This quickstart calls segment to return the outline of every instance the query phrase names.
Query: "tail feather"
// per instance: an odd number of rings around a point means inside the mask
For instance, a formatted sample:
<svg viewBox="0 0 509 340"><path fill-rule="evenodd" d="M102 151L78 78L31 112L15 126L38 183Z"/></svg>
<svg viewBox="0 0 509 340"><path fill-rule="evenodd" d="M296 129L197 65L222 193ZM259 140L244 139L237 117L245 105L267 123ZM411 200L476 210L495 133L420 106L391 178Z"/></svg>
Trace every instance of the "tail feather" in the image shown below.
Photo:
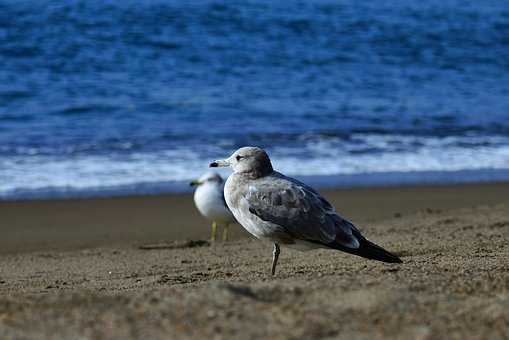
<svg viewBox="0 0 509 340"><path fill-rule="evenodd" d="M349 253L355 255L369 259L390 263L402 263L402 260L395 255L387 251L381 247L371 242L360 235L357 238L359 242L359 248L350 248L342 245L338 243L333 243L328 245L329 247Z"/></svg>

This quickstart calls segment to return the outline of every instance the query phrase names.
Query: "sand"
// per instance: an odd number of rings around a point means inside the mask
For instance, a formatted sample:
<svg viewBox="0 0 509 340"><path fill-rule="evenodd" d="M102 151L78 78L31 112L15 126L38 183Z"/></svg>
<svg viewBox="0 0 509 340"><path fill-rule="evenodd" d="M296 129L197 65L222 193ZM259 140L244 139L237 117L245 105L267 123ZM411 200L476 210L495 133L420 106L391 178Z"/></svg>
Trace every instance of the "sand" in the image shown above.
<svg viewBox="0 0 509 340"><path fill-rule="evenodd" d="M232 338L255 339L263 338L416 339L508 339L509 332L509 183L452 186L327 190L323 192L346 217L350 217L368 238L400 255L405 264L393 265L371 261L334 251L322 250L303 253L283 248L276 277L270 277L271 245L249 238L236 226L232 242L211 244L204 240L210 232L205 221L196 213L189 195L176 195L85 200L16 202L0 202L2 236L0 240L0 339L105 339Z"/></svg>

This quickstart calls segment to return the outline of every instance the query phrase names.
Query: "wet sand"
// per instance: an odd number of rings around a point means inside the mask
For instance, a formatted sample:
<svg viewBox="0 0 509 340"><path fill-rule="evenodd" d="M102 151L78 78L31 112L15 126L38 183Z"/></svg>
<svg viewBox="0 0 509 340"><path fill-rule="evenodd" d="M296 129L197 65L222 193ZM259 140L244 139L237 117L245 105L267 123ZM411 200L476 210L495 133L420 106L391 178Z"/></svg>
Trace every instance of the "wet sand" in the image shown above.
<svg viewBox="0 0 509 340"><path fill-rule="evenodd" d="M334 251L322 250L303 253L283 248L276 277L270 277L271 245L251 239L239 227L235 227L233 241L227 243L187 242L182 240L204 240L209 234L207 223L196 213L189 195L178 195L59 201L0 202L1 229L0 248L0 338L40 339L189 338L262 338L424 339L503 339L509 336L509 183L453 186L328 190L322 191L343 215L353 220L368 238L400 255L405 264L392 265L371 261Z"/></svg>

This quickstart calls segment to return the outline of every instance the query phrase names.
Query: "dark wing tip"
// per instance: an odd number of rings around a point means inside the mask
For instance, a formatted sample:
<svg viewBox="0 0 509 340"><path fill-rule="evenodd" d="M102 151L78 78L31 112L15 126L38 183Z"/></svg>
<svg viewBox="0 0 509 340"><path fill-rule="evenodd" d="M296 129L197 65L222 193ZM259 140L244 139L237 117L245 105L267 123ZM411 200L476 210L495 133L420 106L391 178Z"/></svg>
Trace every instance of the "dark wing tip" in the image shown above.
<svg viewBox="0 0 509 340"><path fill-rule="evenodd" d="M328 247L342 251L365 258L379 261L389 263L404 263L400 258L379 246L373 243L362 237L358 237L359 244L359 248L350 248L336 242L327 245Z"/></svg>
<svg viewBox="0 0 509 340"><path fill-rule="evenodd" d="M403 263L401 259L395 255L386 250L379 246L365 239L360 240L360 245L358 249L358 255L366 258L388 263Z"/></svg>

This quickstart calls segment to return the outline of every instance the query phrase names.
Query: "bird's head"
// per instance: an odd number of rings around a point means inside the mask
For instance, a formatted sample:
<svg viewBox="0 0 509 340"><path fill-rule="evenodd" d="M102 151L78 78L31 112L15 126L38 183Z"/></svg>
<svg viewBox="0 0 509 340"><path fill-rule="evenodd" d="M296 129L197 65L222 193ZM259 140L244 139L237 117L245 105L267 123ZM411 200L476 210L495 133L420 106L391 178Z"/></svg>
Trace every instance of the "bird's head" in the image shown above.
<svg viewBox="0 0 509 340"><path fill-rule="evenodd" d="M221 184L223 181L222 177L217 173L215 172L207 172L198 179L190 181L190 186L199 186L208 183L216 183Z"/></svg>
<svg viewBox="0 0 509 340"><path fill-rule="evenodd" d="M255 178L262 177L273 172L272 164L268 155L263 149L256 147L242 147L233 153L229 158L222 160L217 160L209 164L210 167L231 167L235 173L245 174Z"/></svg>

